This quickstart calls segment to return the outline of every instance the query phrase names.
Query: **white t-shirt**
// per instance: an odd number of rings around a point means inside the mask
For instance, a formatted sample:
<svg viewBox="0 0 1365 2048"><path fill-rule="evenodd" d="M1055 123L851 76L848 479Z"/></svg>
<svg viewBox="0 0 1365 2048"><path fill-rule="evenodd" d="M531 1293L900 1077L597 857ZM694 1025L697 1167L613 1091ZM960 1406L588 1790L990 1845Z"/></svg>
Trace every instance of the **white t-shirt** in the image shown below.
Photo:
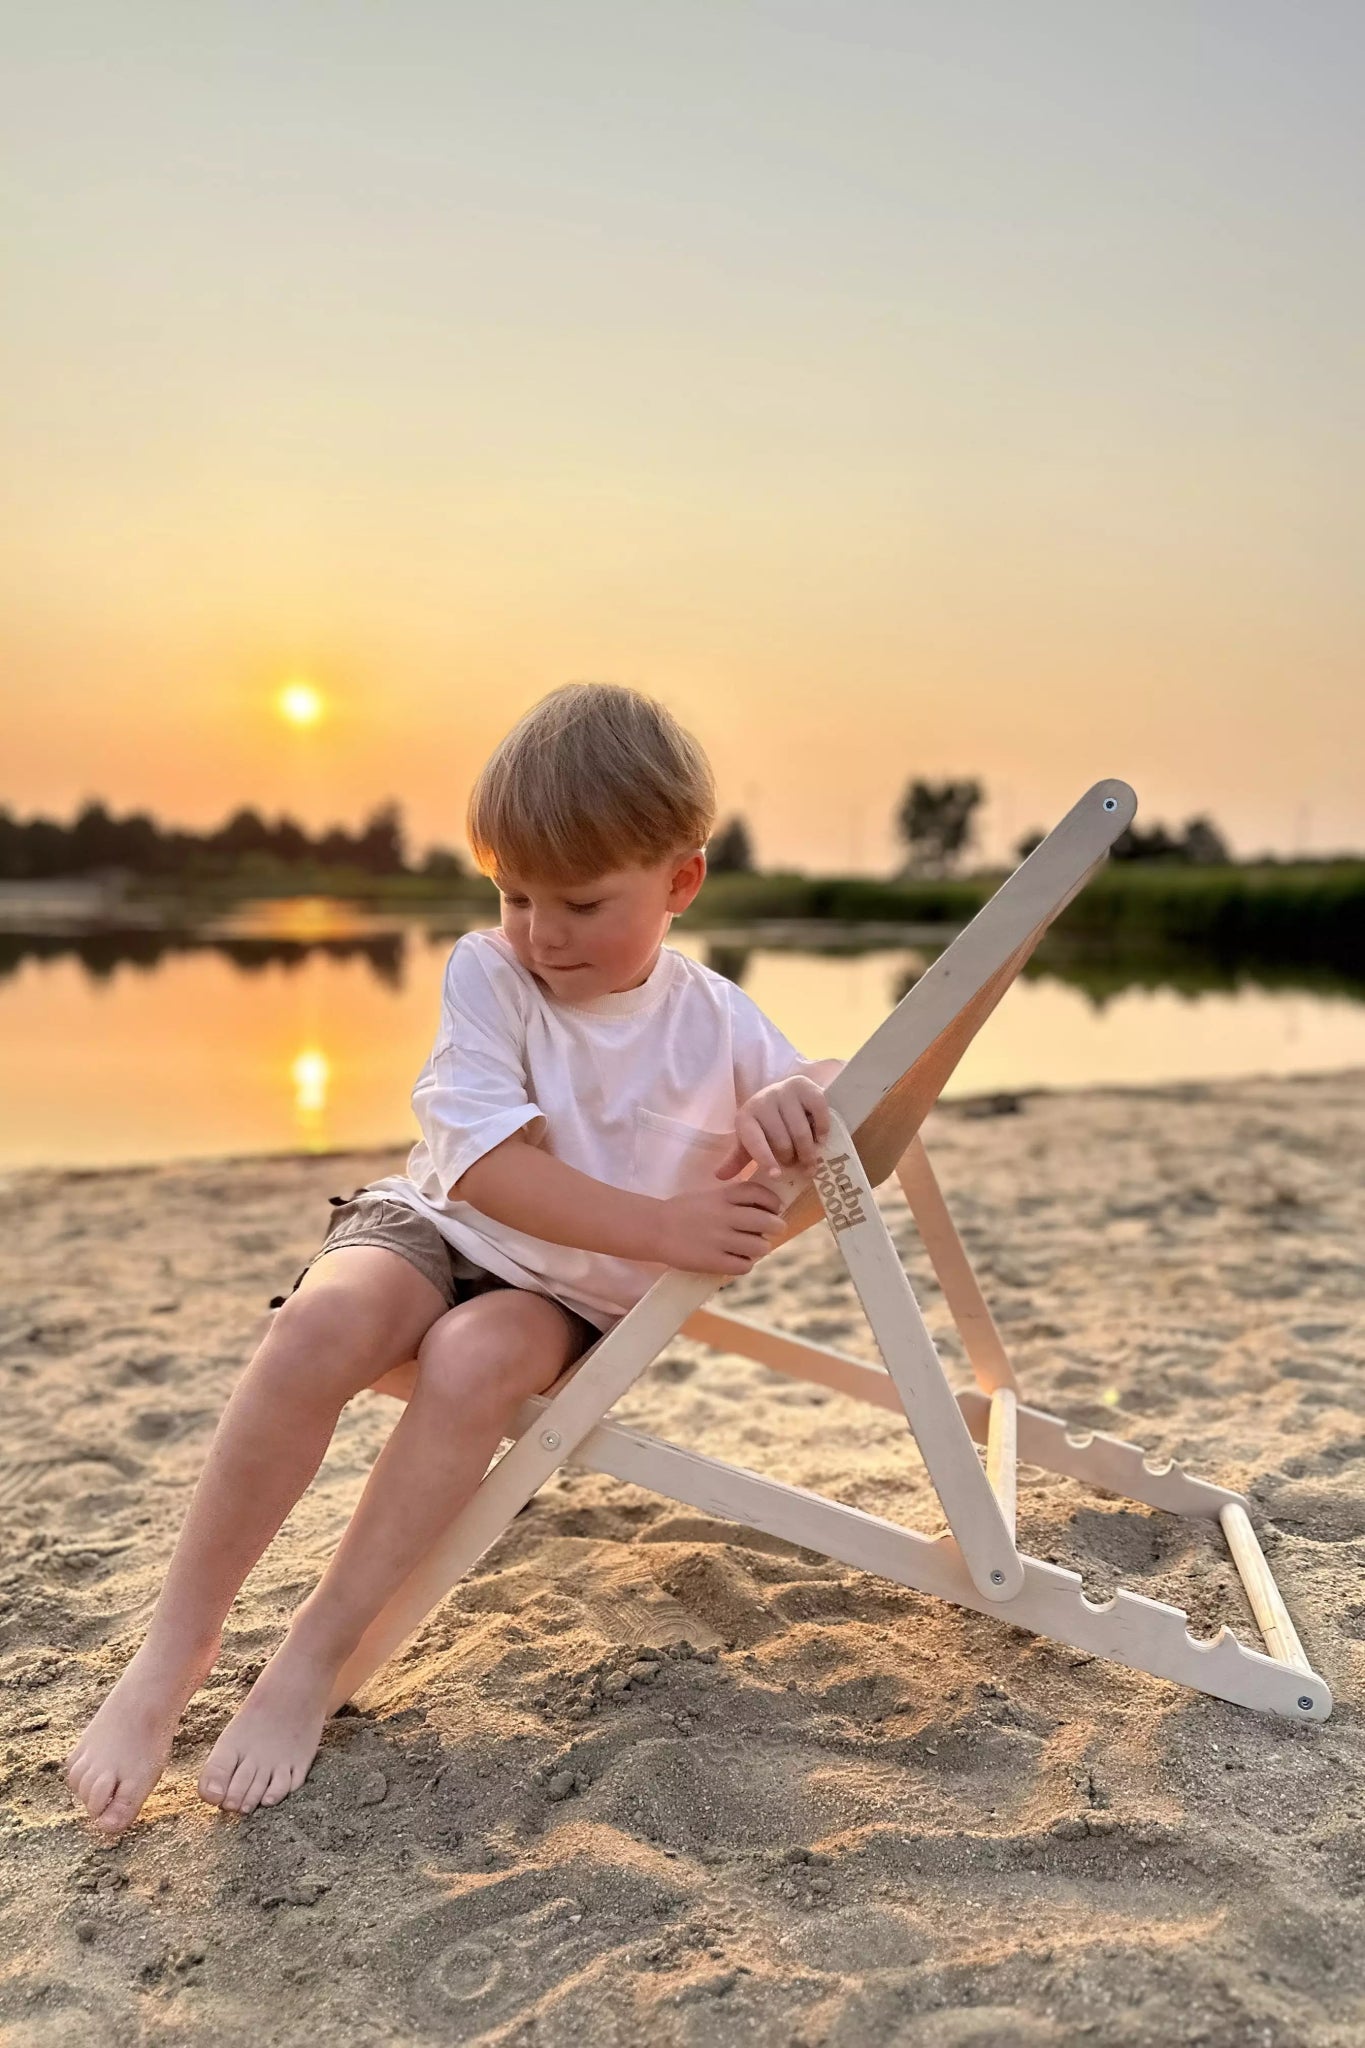
<svg viewBox="0 0 1365 2048"><path fill-rule="evenodd" d="M814 1068L736 983L665 945L643 985L572 1002L551 997L522 965L501 928L471 930L455 941L445 969L439 1032L410 1098L422 1136L408 1157L406 1172L367 1185L426 1214L448 1241L481 1266L516 1285L554 1295L605 1330L639 1300L667 1268L543 1240L497 1221L447 1191L474 1162L520 1127L549 1153L601 1181L659 1198L708 1184L732 1141L738 1106L765 1084Z"/></svg>

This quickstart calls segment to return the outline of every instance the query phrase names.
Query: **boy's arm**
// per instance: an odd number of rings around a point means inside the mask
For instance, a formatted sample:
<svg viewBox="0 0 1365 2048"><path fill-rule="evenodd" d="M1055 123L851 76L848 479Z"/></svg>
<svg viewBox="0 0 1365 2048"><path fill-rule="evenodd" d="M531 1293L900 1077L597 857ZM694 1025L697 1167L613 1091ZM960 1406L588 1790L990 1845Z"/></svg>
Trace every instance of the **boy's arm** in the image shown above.
<svg viewBox="0 0 1365 2048"><path fill-rule="evenodd" d="M467 1201L494 1220L541 1239L627 1259L658 1263L658 1230L664 1202L598 1180L537 1147L517 1131L477 1159L448 1191L450 1197Z"/></svg>
<svg viewBox="0 0 1365 2048"><path fill-rule="evenodd" d="M807 1068L807 1077L813 1080L822 1088L827 1088L847 1063L842 1059L829 1059Z"/></svg>

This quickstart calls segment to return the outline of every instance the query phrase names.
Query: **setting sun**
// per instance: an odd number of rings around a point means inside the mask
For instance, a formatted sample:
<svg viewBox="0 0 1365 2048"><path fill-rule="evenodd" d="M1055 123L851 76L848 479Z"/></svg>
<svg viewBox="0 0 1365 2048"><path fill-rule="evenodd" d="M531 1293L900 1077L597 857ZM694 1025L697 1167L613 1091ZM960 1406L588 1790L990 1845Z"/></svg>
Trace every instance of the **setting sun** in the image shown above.
<svg viewBox="0 0 1365 2048"><path fill-rule="evenodd" d="M299 727L315 724L321 717L324 709L324 701L320 693L310 682L295 679L283 687L277 700L277 708L286 722Z"/></svg>

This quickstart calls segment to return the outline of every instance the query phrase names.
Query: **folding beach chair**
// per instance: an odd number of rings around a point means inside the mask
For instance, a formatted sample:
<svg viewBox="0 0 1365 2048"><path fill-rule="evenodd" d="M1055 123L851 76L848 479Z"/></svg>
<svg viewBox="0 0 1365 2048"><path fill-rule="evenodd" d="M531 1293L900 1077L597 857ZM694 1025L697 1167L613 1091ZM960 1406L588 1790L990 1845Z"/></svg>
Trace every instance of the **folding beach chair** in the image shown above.
<svg viewBox="0 0 1365 2048"><path fill-rule="evenodd" d="M831 1124L817 1170L794 1167L772 1183L784 1202L781 1245L824 1218L846 1263L886 1369L705 1305L731 1277L670 1270L543 1395L524 1403L514 1437L467 1504L372 1625L339 1676L330 1711L352 1695L489 1548L550 1474L570 1461L1113 1661L1249 1707L1309 1721L1328 1717L1331 1691L1309 1665L1239 1494L1187 1475L1177 1463L1150 1466L1140 1448L1099 1431L1070 1432L1064 1420L1021 1403L1015 1374L931 1170L918 1130L967 1047L1056 917L1097 869L1137 808L1133 790L1113 779L1093 785L925 972L826 1090ZM874 1515L604 1419L676 1334L905 1415L942 1505L950 1533L932 1539ZM1192 1638L1183 1611L1123 1589L1099 1604L1084 1596L1080 1575L1020 1551L1015 1538L1016 1459L1157 1508L1218 1519L1267 1647L1248 1649L1226 1625L1212 1641ZM977 1385L954 1395L872 1191L895 1173L959 1331Z"/></svg>

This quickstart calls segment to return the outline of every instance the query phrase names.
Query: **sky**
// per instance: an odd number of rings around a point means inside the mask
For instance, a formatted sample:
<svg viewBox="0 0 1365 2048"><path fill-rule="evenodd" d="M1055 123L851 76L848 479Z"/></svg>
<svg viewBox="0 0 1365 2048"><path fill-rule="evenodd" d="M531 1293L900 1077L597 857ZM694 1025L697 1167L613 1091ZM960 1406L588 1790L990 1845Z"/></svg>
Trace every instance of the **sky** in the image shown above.
<svg viewBox="0 0 1365 2048"><path fill-rule="evenodd" d="M1365 8L1323 0L934 0L434 0L43 3L7 24L2 162L10 215L1 337L0 805L69 819L89 799L204 830L244 803L321 828L399 801L412 847L462 845L465 800L480 763L523 709L563 681L623 681L658 696L708 748L725 816L744 813L762 865L883 872L897 859L893 815L910 778L976 775L987 789L980 851L996 858L1111 774L1138 790L1140 824L1212 814L1239 853L1365 847L1365 410L1362 403ZM301 676L321 692L327 715L305 732L281 723L278 691Z"/></svg>

